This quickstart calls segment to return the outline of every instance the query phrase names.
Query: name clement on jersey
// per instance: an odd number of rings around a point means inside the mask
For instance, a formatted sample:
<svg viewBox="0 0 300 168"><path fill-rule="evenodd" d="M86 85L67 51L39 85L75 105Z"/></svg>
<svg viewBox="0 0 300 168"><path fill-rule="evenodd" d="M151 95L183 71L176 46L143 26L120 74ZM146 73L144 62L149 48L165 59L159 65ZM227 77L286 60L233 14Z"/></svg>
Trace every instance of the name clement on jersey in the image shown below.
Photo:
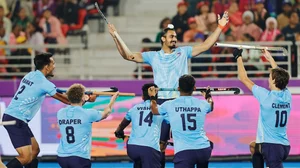
<svg viewBox="0 0 300 168"><path fill-rule="evenodd" d="M280 104L272 103L272 108L283 109L290 108L290 103L282 104Z"/></svg>
<svg viewBox="0 0 300 168"><path fill-rule="evenodd" d="M35 84L33 82L27 79L23 78L22 83L26 84L30 86L32 86L32 84Z"/></svg>

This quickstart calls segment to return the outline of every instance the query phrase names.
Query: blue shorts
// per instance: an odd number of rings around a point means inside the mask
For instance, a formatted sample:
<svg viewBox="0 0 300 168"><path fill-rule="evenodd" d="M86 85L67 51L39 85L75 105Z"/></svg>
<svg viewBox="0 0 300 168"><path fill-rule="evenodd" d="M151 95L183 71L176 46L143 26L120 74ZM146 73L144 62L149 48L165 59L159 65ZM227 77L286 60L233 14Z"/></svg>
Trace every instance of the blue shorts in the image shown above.
<svg viewBox="0 0 300 168"><path fill-rule="evenodd" d="M175 154L173 161L174 163L174 167L177 168L193 168L196 166L194 165L199 165L208 164L208 161L211 155L212 150L211 147L208 147L208 148L192 150L187 150L181 151Z"/></svg>
<svg viewBox="0 0 300 168"><path fill-rule="evenodd" d="M170 124L168 124L164 119L161 126L161 130L160 141L167 142L170 138ZM160 105L167 101L172 100L174 99L158 99L157 102L158 105Z"/></svg>
<svg viewBox="0 0 300 168"><path fill-rule="evenodd" d="M15 149L21 147L29 145L31 145L31 138L35 137L34 136L31 130L28 125L28 124L23 121L11 116L7 114L4 114L3 117L3 121L8 121L15 120L17 124L13 125L8 125L4 126L8 133L12 143Z"/></svg>
<svg viewBox="0 0 300 168"><path fill-rule="evenodd" d="M91 160L76 156L64 157L59 157L58 155L57 160L61 168L76 168L74 167L79 168L91 168Z"/></svg>
<svg viewBox="0 0 300 168"><path fill-rule="evenodd" d="M161 158L161 152L154 149L150 147L142 146L137 145L127 144L127 153L130 158L135 162L133 163L141 163L141 167L144 168L160 168L161 166L160 162Z"/></svg>
<svg viewBox="0 0 300 168"><path fill-rule="evenodd" d="M283 168L283 166L282 162L288 157L290 150L290 146L287 146L279 144L263 143L261 145L261 151L263 156L266 163L266 166L272 168Z"/></svg>

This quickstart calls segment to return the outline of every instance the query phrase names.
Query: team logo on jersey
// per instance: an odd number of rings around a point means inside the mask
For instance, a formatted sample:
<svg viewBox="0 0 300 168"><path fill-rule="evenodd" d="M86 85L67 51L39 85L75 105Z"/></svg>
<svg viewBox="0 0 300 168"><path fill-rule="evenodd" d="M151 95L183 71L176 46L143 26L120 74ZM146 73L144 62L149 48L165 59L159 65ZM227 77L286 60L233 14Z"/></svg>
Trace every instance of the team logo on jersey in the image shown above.
<svg viewBox="0 0 300 168"><path fill-rule="evenodd" d="M181 56L181 52L177 52L176 55L177 56Z"/></svg>

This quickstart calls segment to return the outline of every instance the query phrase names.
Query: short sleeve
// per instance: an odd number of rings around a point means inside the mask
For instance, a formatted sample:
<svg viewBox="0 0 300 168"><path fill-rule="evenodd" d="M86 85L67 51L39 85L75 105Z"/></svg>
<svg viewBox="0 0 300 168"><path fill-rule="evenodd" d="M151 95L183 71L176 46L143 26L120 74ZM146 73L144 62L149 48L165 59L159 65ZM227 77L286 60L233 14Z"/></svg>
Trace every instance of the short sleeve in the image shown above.
<svg viewBox="0 0 300 168"><path fill-rule="evenodd" d="M210 113L211 111L211 104L206 101L205 100L203 104L204 104L205 111L206 113Z"/></svg>
<svg viewBox="0 0 300 168"><path fill-rule="evenodd" d="M168 124L170 124L169 118L167 114L165 115L163 115L163 120Z"/></svg>
<svg viewBox="0 0 300 168"><path fill-rule="evenodd" d="M93 123L91 122L97 122L101 120L102 118L101 111L100 111L93 109L87 109L87 114L89 117L89 122Z"/></svg>
<svg viewBox="0 0 300 168"><path fill-rule="evenodd" d="M57 93L56 90L56 86L51 82L47 80L46 79L43 83L42 89L43 89L45 93L50 94L48 95L53 96Z"/></svg>
<svg viewBox="0 0 300 168"><path fill-rule="evenodd" d="M158 106L158 113L161 115L166 115L167 113L167 108L168 102L163 103L162 105Z"/></svg>
<svg viewBox="0 0 300 168"><path fill-rule="evenodd" d="M150 52L142 52L142 56L144 63L151 65L152 65L153 59L155 55L156 52L152 51L148 51Z"/></svg>
<svg viewBox="0 0 300 168"><path fill-rule="evenodd" d="M131 115L133 110L132 109L134 108L131 109L126 113L125 118L126 120L131 121Z"/></svg>
<svg viewBox="0 0 300 168"><path fill-rule="evenodd" d="M181 47L181 48L187 57L188 58L192 58L192 48L194 47L190 46L183 46L185 47Z"/></svg>
<svg viewBox="0 0 300 168"><path fill-rule="evenodd" d="M267 97L269 93L270 92L266 89L262 87L255 85L252 87L252 92L254 96L259 102L265 100Z"/></svg>

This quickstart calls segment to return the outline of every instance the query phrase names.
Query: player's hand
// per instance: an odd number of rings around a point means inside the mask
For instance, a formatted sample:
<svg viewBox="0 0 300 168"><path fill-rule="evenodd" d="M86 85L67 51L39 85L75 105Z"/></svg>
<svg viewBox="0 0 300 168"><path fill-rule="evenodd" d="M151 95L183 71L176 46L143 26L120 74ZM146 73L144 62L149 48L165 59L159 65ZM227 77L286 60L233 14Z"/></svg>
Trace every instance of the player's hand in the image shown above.
<svg viewBox="0 0 300 168"><path fill-rule="evenodd" d="M90 102L95 102L95 101L97 97L96 95L88 95L89 97L87 101Z"/></svg>
<svg viewBox="0 0 300 168"><path fill-rule="evenodd" d="M229 12L225 11L222 17L222 19L218 13L218 24L222 26L222 27L226 26L229 21L229 18L228 13Z"/></svg>
<svg viewBox="0 0 300 168"><path fill-rule="evenodd" d="M113 38L115 38L115 36L114 32L117 32L116 27L115 29L114 25L109 23L108 26L109 33L110 33Z"/></svg>
<svg viewBox="0 0 300 168"><path fill-rule="evenodd" d="M124 131L122 130L118 131L115 131L114 133L116 138L120 138L124 139L125 138Z"/></svg>
<svg viewBox="0 0 300 168"><path fill-rule="evenodd" d="M236 60L239 59L237 58L242 56L243 49L239 49L235 48L233 51L233 55Z"/></svg>
<svg viewBox="0 0 300 168"><path fill-rule="evenodd" d="M211 95L211 93L210 86L207 87L205 93L203 90L201 93L205 98L206 99L213 97Z"/></svg>
<svg viewBox="0 0 300 168"><path fill-rule="evenodd" d="M149 88L148 89L148 93L149 97L154 96L156 96L157 92L157 89L153 86Z"/></svg>
<svg viewBox="0 0 300 168"><path fill-rule="evenodd" d="M270 52L265 49L261 51L263 52L263 54L267 61L268 59L269 62L274 60L270 53Z"/></svg>

